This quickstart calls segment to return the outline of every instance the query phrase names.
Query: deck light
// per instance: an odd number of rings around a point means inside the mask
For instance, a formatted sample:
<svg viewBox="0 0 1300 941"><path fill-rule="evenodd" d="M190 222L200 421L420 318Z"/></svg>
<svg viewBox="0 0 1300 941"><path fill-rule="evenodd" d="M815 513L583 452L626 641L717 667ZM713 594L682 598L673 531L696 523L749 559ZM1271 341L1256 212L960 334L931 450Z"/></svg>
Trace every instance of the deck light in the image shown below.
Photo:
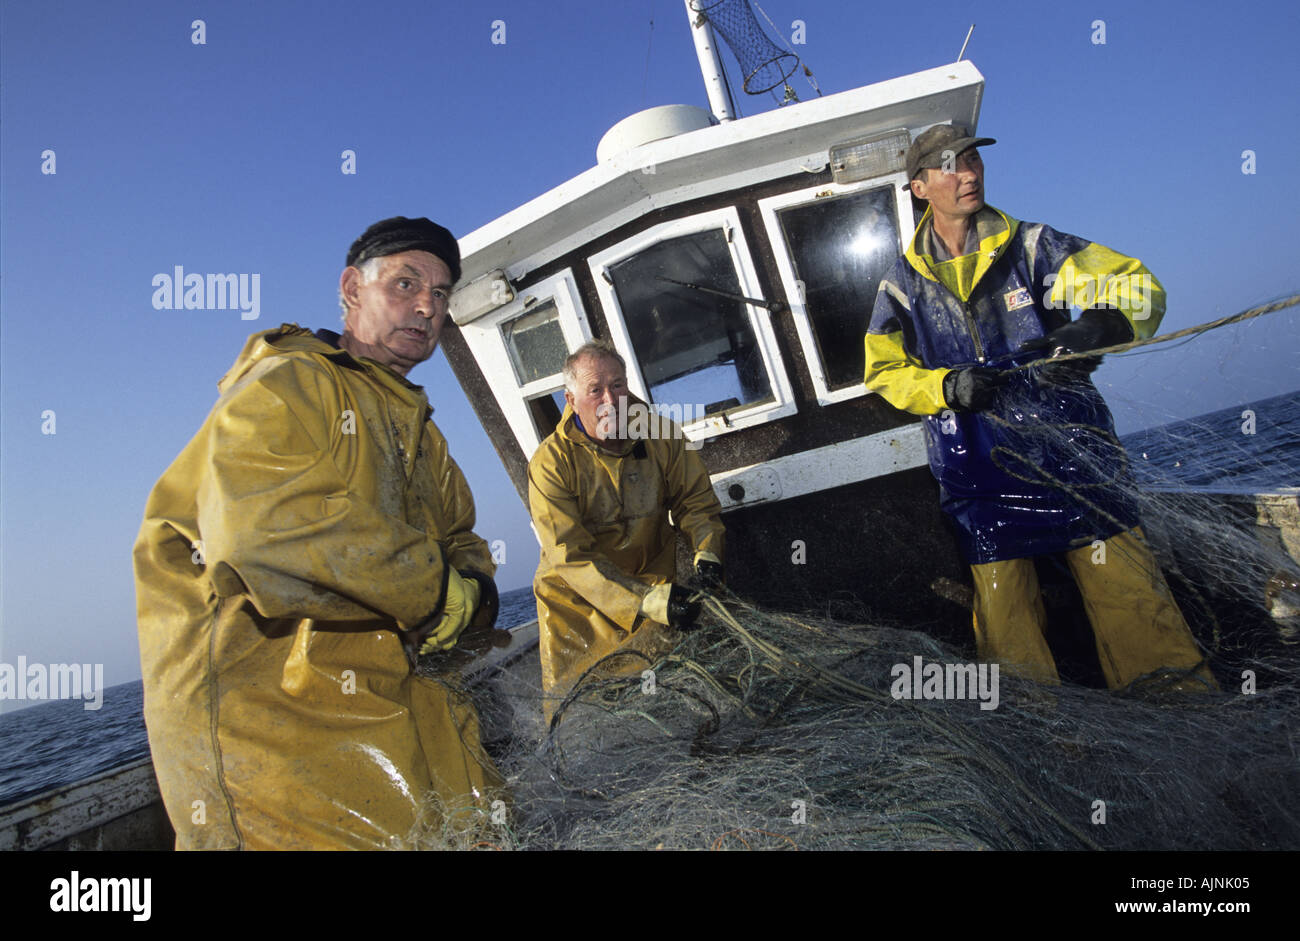
<svg viewBox="0 0 1300 941"><path fill-rule="evenodd" d="M896 129L876 135L838 143L830 147L830 163L834 182L842 184L883 176L902 170L905 164L905 155L911 141L909 132L905 129Z"/></svg>
<svg viewBox="0 0 1300 941"><path fill-rule="evenodd" d="M514 299L515 294L503 269L498 269L490 272L461 287L454 292L451 300L450 311L453 322L459 325L471 322Z"/></svg>

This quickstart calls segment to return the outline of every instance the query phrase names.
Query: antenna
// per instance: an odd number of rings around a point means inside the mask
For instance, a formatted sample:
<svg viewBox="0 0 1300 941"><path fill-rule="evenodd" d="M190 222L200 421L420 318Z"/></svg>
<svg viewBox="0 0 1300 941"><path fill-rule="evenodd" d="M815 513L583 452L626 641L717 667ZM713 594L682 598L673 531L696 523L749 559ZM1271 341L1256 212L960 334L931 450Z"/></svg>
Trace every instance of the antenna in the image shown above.
<svg viewBox="0 0 1300 941"><path fill-rule="evenodd" d="M963 57L971 36L975 27L974 23L971 24L956 61L961 61Z"/></svg>

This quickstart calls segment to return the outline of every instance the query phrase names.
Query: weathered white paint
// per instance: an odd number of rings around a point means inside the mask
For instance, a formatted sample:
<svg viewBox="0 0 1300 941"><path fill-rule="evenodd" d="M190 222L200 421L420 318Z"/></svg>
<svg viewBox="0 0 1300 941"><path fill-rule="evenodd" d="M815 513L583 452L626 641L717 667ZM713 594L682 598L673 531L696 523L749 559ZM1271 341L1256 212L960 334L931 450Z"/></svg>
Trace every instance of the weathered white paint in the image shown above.
<svg viewBox="0 0 1300 941"><path fill-rule="evenodd" d="M915 424L849 440L711 475L711 480L724 512L742 507L784 500L921 466L927 463L924 433L922 425ZM730 495L729 488L736 483L744 488L745 496L738 500Z"/></svg>

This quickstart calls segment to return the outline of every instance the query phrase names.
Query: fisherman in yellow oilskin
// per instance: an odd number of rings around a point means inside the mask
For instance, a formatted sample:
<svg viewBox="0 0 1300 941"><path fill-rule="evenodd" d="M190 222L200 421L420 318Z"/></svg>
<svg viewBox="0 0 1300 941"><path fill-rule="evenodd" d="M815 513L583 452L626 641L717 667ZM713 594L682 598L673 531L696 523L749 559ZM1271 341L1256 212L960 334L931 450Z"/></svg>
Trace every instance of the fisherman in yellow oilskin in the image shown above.
<svg viewBox="0 0 1300 941"><path fill-rule="evenodd" d="M984 202L984 166L978 147L995 143L954 125L937 125L918 135L906 154L907 189L928 206L905 253L881 282L865 339L865 384L897 408L925 416L930 465L975 583L974 628L979 658L1002 662L1047 683L1059 679L1045 636L1046 620L1033 557L1063 554L1083 597L1105 682L1117 689L1163 669L1188 672L1183 688L1209 689L1214 681L1141 532L1133 483L1109 411L1089 377L1101 356L1052 362L1055 356L1084 353L1154 335L1165 309L1165 290L1142 262L1080 237L1012 218Z"/></svg>
<svg viewBox="0 0 1300 941"><path fill-rule="evenodd" d="M686 587L675 583L676 527L693 543L695 576L704 587L716 587L723 582L724 531L719 504L702 461L671 421L629 422L628 410L649 408L629 394L624 360L610 343L596 339L575 350L564 363L566 407L554 432L541 444L528 465L531 516L542 548L534 583L539 619L539 642L547 716L585 672L619 648L654 649L664 625L685 629L693 625L699 607ZM636 434L647 425L663 433Z"/></svg>
<svg viewBox="0 0 1300 941"><path fill-rule="evenodd" d="M181 849L288 849L408 847L435 806L469 822L488 809L500 776L480 746L476 712L462 696L413 672L416 650L448 649L468 626L486 627L495 614L494 565L485 541L474 533L475 509L468 486L434 423L424 390L404 377L436 348L460 265L459 248L448 230L428 220L397 217L374 224L351 246L340 281L344 333L285 325L252 336L219 386L220 396L201 428L154 487L134 552L146 722L160 789Z"/></svg>

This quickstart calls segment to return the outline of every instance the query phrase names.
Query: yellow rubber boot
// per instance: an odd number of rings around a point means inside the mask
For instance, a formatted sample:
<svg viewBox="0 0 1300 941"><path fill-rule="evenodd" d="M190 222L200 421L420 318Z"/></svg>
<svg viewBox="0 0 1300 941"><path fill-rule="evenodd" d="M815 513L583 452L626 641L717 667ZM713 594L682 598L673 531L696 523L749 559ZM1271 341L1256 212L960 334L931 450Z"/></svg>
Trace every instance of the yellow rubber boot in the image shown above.
<svg viewBox="0 0 1300 941"><path fill-rule="evenodd" d="M1044 636L1046 618L1033 559L1013 559L971 566L975 585L975 603L973 621L979 659L1001 663L1002 669L1042 683L1060 684L1053 657Z"/></svg>
<svg viewBox="0 0 1300 941"><path fill-rule="evenodd" d="M1108 686L1112 689L1124 688L1139 677L1160 669L1196 669L1195 678L1174 688L1203 691L1218 688L1150 550L1139 527L1097 544L1068 552L1067 561L1079 587L1094 633L1099 660Z"/></svg>

